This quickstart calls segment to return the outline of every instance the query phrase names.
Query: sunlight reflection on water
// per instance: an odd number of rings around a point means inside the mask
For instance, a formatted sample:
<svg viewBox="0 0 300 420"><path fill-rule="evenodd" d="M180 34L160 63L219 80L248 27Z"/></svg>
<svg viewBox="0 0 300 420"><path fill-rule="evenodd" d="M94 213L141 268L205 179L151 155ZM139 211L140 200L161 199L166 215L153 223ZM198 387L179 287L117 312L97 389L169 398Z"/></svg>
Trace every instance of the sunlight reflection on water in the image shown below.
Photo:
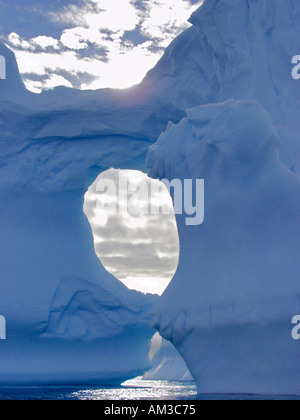
<svg viewBox="0 0 300 420"><path fill-rule="evenodd" d="M195 384L191 382L150 381L143 381L139 378L127 382L119 387L107 387L103 388L89 387L55 387L5 388L0 388L0 400L93 400L116 401L159 400L238 400L299 400L299 397L271 396L231 395L213 395L197 396L197 390Z"/></svg>
<svg viewBox="0 0 300 420"><path fill-rule="evenodd" d="M90 390L83 390L72 394L79 400L91 399L96 400L144 400L153 399L158 400L162 399L171 400L194 398L197 396L197 392L195 384L193 383L161 381L143 381L139 379L134 379L123 384L121 388Z"/></svg>
<svg viewBox="0 0 300 420"><path fill-rule="evenodd" d="M195 383L185 382L153 381L143 381L138 378L133 380L129 381L118 387L109 388L109 387L102 388L90 387L92 388L82 387L53 387L41 388L37 387L27 388L0 388L0 400L16 400L20 399L25 400L134 400L170 400L191 399L196 398L197 394Z"/></svg>

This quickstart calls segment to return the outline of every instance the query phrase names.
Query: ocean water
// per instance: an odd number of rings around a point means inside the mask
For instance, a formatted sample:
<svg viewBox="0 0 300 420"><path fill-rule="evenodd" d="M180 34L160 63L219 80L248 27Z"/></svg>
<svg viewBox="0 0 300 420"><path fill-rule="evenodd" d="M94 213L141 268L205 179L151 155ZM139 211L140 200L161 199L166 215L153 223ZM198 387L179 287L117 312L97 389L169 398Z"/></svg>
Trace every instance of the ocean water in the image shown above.
<svg viewBox="0 0 300 420"><path fill-rule="evenodd" d="M197 392L195 384L188 382L150 381L143 381L139 378L126 382L121 387L105 387L101 388L93 387L30 387L26 388L18 387L0 387L0 400L91 400L157 400L169 400L192 399L197 398Z"/></svg>
<svg viewBox="0 0 300 420"><path fill-rule="evenodd" d="M213 395L197 396L197 392L196 385L192 382L149 381L143 381L139 378L127 382L119 387L106 387L102 388L92 387L29 387L25 388L19 387L0 387L0 400L97 400L115 400L119 401L124 400L134 401L141 400L266 400L300 400L300 398L292 397L269 397L242 395Z"/></svg>

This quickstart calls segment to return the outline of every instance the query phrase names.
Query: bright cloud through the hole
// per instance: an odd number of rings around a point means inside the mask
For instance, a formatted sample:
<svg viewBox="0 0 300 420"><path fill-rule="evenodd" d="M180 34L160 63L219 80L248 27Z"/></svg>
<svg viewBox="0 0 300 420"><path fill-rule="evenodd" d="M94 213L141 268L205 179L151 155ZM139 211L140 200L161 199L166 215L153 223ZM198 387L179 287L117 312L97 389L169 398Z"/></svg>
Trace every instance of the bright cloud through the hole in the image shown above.
<svg viewBox="0 0 300 420"><path fill-rule="evenodd" d="M127 171L109 170L102 174L90 188L85 197L85 213L90 221L94 236L95 250L99 258L106 269L125 284L129 288L144 292L161 294L170 282L177 268L179 257L179 241L172 200L165 186L158 181L151 180L144 173L137 171ZM139 208L143 210L147 206L153 204L153 202L163 204L169 208L169 214L161 215L156 215L141 213L135 216L125 211L118 214L113 210L114 206L104 209L102 205L97 205L97 203L107 204L123 202L130 197L126 190L121 190L116 196L108 191L101 193L97 192L97 184L100 178L112 180L118 187L120 175L132 185L138 187L143 182L147 182L149 189L152 193L148 198L139 202ZM158 193L149 186L152 182L160 184L162 190Z"/></svg>

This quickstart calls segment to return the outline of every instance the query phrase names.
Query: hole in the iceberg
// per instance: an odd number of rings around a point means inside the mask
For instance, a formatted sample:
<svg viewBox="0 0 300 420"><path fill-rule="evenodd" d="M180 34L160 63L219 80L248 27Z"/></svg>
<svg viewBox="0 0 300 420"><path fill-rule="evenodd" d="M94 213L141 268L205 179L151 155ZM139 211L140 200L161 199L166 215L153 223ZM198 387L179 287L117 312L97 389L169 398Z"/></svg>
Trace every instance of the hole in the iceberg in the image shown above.
<svg viewBox="0 0 300 420"><path fill-rule="evenodd" d="M85 196L84 211L91 225L94 237L96 254L106 269L130 289L137 290L145 293L162 294L170 282L176 271L179 259L179 238L172 200L169 191L163 183L157 180L152 180L143 172L132 170L119 170L111 169L101 174L91 186Z"/></svg>

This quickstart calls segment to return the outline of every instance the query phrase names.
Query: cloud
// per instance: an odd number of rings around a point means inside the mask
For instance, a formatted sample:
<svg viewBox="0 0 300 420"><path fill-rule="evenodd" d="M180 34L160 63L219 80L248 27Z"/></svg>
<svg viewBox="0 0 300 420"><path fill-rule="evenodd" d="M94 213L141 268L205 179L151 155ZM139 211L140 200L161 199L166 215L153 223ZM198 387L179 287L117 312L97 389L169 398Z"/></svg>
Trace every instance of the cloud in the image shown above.
<svg viewBox="0 0 300 420"><path fill-rule="evenodd" d="M75 2L71 2L70 4L66 4L61 7L59 7L55 10L47 10L41 13L45 13L51 22L62 24L60 25L70 27L81 26L85 26L86 24L85 16L89 13L99 13L99 9L97 3L91 0L78 0Z"/></svg>
<svg viewBox="0 0 300 420"><path fill-rule="evenodd" d="M170 42L182 31L189 26L187 20L192 12L201 4L201 0L123 0L99 0L63 1L52 3L52 6L42 4L41 0L31 0L28 6L23 8L23 18L28 23L17 28L11 24L14 29L6 36L2 33L1 38L15 51L22 74L26 74L25 83L29 89L36 91L53 87L54 80L68 86L93 89L109 87L124 88L140 82L145 75L157 62ZM11 13L11 22L17 21L21 6L9 4L5 13ZM41 76L48 74L48 78L44 77L42 82L35 77L29 79L29 74ZM46 21L44 34L40 24L41 18ZM61 76L63 70L74 76L68 78ZM26 32L36 34L32 37L26 36ZM15 10L17 17L12 16ZM6 32L10 25L6 24ZM88 73L91 77L87 78Z"/></svg>
<svg viewBox="0 0 300 420"><path fill-rule="evenodd" d="M20 37L17 33L12 32L8 37L7 42L9 46L15 50L26 51L30 51L36 54L43 52L50 53L48 54L54 53L61 50L61 46L59 41L51 37L47 36L41 36L35 37L29 40L25 40Z"/></svg>
<svg viewBox="0 0 300 420"><path fill-rule="evenodd" d="M73 88L80 89L83 84L89 84L96 80L96 77L86 72L69 72L65 70L59 69L51 70L53 69L48 69L46 74L24 73L23 76L23 81L34 84L37 83L42 86L48 86L51 84L54 88L59 83L64 85L68 85Z"/></svg>
<svg viewBox="0 0 300 420"><path fill-rule="evenodd" d="M127 197L128 200L135 195L132 191L129 195L126 190L119 190L119 175L123 183L126 179L131 185L133 190L146 181L150 191L150 182L160 183L157 181L152 181L145 175L137 171L124 171L112 170L104 172L91 187L86 195L85 206L84 210L90 221L95 239L95 250L106 269L127 284L129 280L135 282L137 278L163 278L165 286L171 280L177 268L179 256L179 240L171 197L162 183L162 193L157 193L152 190L152 194L145 201L141 200L138 204L141 209L158 200L167 205L171 213L167 215L141 215L133 216L127 212L116 214L112 209L102 210L97 208L97 202L113 204L116 200L113 190L102 193L97 192L96 186L99 179L109 179L113 181L121 201ZM151 279L150 289L153 290L153 283Z"/></svg>
<svg viewBox="0 0 300 420"><path fill-rule="evenodd" d="M44 36L37 36L39 37L32 38L31 42L32 40L33 45L41 47L42 49L53 48L54 50L58 50L59 48L59 41L53 38L54 37Z"/></svg>
<svg viewBox="0 0 300 420"><path fill-rule="evenodd" d="M69 72L65 70L61 69L63 70L57 70L53 72L52 73L50 69L48 74L60 76L62 77L69 82L72 87L80 90L83 84L88 85L90 84L97 79L97 77L87 72Z"/></svg>

